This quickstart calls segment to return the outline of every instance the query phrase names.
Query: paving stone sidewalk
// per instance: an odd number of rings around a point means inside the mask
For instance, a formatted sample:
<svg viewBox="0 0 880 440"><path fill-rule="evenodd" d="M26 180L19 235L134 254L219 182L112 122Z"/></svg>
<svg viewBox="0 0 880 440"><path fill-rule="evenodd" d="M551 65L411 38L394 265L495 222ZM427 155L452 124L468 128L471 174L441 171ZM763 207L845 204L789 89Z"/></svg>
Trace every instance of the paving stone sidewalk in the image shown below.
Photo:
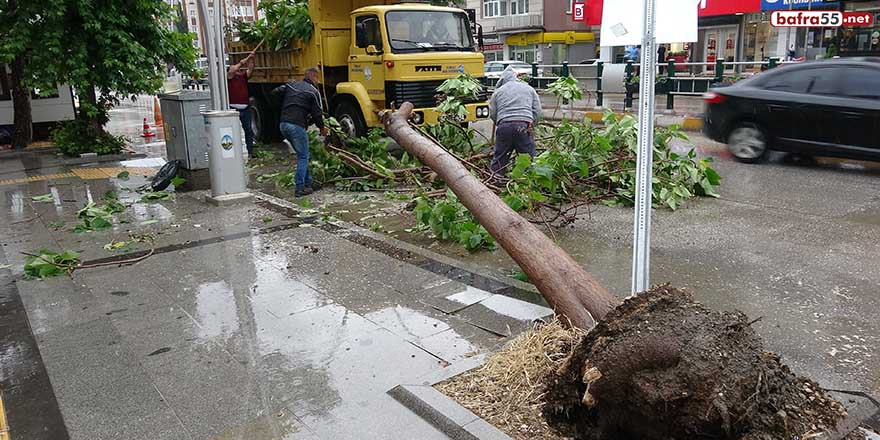
<svg viewBox="0 0 880 440"><path fill-rule="evenodd" d="M34 362L42 362L63 420L68 434L73 439L389 439L446 437L386 394L394 385L413 382L452 363L496 348L550 310L500 294L508 286L421 256L376 250L357 243L367 236L345 225L319 225L315 213L280 208L266 202L221 209L204 204L202 193L176 194L173 201L142 203L134 189L147 181L134 175L130 180L61 178L0 186L3 251L10 267L0 274L2 284L16 287L40 351ZM139 256L154 246L156 253L138 264L122 267L111 266L78 271L72 276L37 281L22 278L24 254L41 248L78 250L88 263ZM111 230L74 235L75 211L112 189L129 207ZM136 243L114 255L103 247L113 240L129 240L129 232L154 236L155 243ZM35 203L30 197L53 193L54 203ZM14 369L3 371L2 383L14 383ZM14 394L7 407L27 401L28 396Z"/></svg>

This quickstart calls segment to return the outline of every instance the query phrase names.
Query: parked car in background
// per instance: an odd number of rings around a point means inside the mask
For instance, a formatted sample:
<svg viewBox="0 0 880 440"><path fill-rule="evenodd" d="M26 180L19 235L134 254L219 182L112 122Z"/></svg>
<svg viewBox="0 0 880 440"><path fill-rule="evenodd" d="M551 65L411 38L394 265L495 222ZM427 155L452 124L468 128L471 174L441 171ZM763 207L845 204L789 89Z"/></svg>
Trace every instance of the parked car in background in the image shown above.
<svg viewBox="0 0 880 440"><path fill-rule="evenodd" d="M714 88L704 95L706 106L704 131L712 139L726 143L733 156L743 162L758 162L771 150L785 151L810 156L814 155L844 157L863 160L880 160L880 58L862 58L858 59L836 59L781 66L723 88Z"/></svg>
<svg viewBox="0 0 880 440"><path fill-rule="evenodd" d="M519 76L532 76L532 67L530 64L520 61L493 61L485 63L485 74L487 78L492 78L496 79L500 77L501 73L509 66L512 66L518 77ZM539 69L538 72L538 76L543 76L543 70Z"/></svg>

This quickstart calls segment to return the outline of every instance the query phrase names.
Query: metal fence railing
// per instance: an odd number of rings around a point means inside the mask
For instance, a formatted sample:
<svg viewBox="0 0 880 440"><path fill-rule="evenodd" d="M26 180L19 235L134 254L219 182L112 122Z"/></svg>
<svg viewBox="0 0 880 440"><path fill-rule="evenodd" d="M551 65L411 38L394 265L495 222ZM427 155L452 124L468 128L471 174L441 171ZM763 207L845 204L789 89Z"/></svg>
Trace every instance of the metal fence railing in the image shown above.
<svg viewBox="0 0 880 440"><path fill-rule="evenodd" d="M722 60L711 62L678 62L671 60L666 63L654 63L652 67L661 73L657 76L656 93L667 95L667 109L674 110L676 96L700 96L711 87L735 82L750 75L785 64L797 63L799 61L781 61L775 58L770 58L764 61L748 62L733 62ZM560 77L571 76L578 80L581 88L589 96L595 96L595 105L602 108L605 104L606 94L624 94L624 108L630 108L638 90L638 75L641 63L628 62L624 64L608 64L598 60L589 60L580 64L541 64L533 63L527 81L538 91L544 90ZM492 88L497 83L497 78L486 78L486 86Z"/></svg>

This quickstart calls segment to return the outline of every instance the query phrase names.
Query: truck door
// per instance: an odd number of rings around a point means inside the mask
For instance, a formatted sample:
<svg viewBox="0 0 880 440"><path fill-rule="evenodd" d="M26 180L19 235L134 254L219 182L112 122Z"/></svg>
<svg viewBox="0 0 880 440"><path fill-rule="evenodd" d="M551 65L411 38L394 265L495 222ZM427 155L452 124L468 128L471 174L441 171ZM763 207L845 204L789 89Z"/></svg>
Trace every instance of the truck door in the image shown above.
<svg viewBox="0 0 880 440"><path fill-rule="evenodd" d="M349 59L349 81L358 82L363 84L371 100L385 102L385 76L383 58L383 42L379 18L371 13L354 17L355 29L355 36Z"/></svg>

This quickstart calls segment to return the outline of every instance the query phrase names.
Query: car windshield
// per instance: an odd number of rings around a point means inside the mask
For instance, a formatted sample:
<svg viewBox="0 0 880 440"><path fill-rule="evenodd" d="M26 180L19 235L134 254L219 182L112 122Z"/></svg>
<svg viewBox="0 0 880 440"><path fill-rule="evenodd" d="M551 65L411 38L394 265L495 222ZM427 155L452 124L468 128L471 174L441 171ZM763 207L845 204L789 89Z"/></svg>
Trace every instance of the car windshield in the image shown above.
<svg viewBox="0 0 880 440"><path fill-rule="evenodd" d="M411 11L391 11L386 14L386 21L389 41L393 52L454 51L473 51L473 46L467 16L463 13L441 11L437 12Z"/></svg>

